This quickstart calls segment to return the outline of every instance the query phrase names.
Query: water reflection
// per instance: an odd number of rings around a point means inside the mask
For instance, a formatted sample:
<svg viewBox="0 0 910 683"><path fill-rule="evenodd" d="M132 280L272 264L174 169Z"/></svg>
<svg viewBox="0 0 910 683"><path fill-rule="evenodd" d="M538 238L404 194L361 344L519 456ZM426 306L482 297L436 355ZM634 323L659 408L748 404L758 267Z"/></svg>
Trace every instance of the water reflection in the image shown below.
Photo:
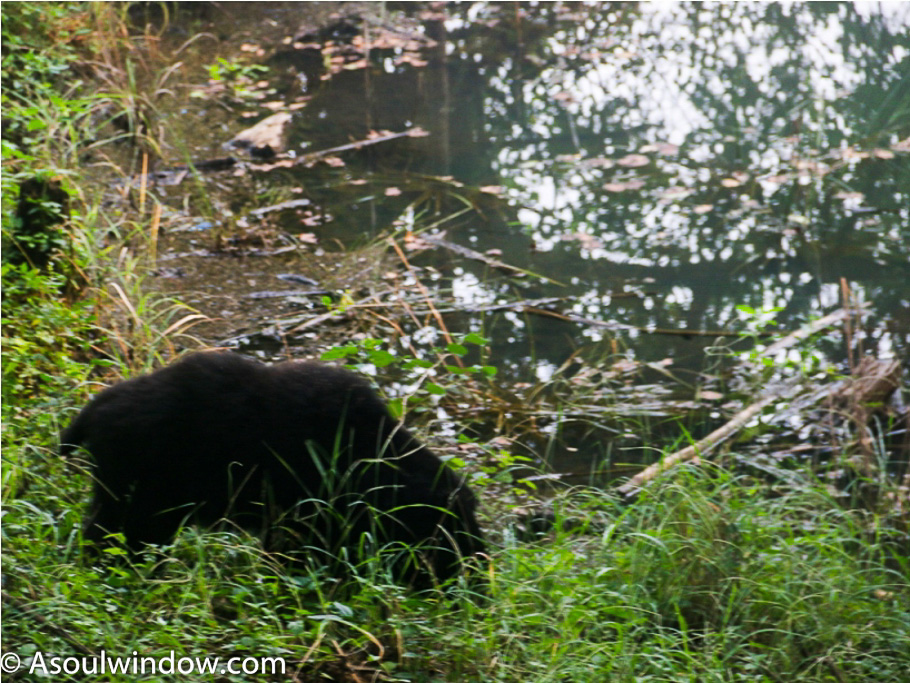
<svg viewBox="0 0 910 683"><path fill-rule="evenodd" d="M630 4L626 3L457 3L438 9L404 3L414 22L409 35L385 34L383 25L341 20L330 37L332 60L300 34L276 48L268 63L285 102L306 102L295 118L290 143L298 152L332 147L368 137L371 131L422 127L431 134L362 149L333 168L322 166L270 173L271 182L297 186L328 218L314 230L323 242L357 243L388 230L395 222L422 227L441 217L449 240L481 252L495 248L501 261L543 276L518 278L441 248L426 252L414 262L433 269L427 282L458 303L476 305L562 296L559 312L612 327L513 311L447 316L452 331L480 331L493 340L489 361L513 382L548 378L577 351L593 361L619 353L648 363L672 358L674 371L690 379L707 367L705 351L717 338L647 332L742 328L736 306L781 307L777 322L790 329L838 304L841 277L872 307L862 342L868 353L908 358L910 320L910 5L827 3ZM835 359L845 353L839 340L827 349Z"/></svg>
<svg viewBox="0 0 910 683"><path fill-rule="evenodd" d="M425 186L417 174L451 175L466 186L503 185L508 204L448 226L450 236L477 249L500 248L504 261L565 283L562 289L536 282L515 288L478 265L442 255L428 257L459 297L486 301L553 294L572 297L576 315L620 320L642 328L716 329L736 324L735 304L784 307L780 322L787 327L823 310L822 289L844 276L875 306L878 319L908 319L907 282L908 153L895 145L908 136L910 10L891 4L879 10L846 4L594 5L543 4L519 7L477 3L455 6L444 22L426 22L440 46L427 52L427 67L393 66L388 55L374 55L374 68L339 73L323 83L299 118L297 137L316 149L365 136L370 128L398 130L412 123L430 130L431 137L373 149L333 178L321 174L310 190L337 220L328 229L347 238L386 227ZM537 363L559 364L569 348L603 337L600 331L534 320L495 338L517 342L497 343L495 363L526 368L532 342ZM647 335L634 340L630 350L643 359L698 356L692 344ZM900 325L892 353L906 351L906 327ZM404 193L397 203L382 192L392 185ZM641 292L634 300L610 298L613 293ZM515 328L514 314L492 324ZM349 180L364 177L368 184L350 186ZM454 200L441 192L438 207Z"/></svg>

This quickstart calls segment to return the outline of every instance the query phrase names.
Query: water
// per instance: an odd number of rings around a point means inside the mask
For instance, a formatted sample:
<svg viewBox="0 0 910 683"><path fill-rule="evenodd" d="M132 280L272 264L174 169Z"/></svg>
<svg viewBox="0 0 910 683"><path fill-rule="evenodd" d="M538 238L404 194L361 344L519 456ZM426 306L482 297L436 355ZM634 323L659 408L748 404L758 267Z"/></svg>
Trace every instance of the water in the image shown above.
<svg viewBox="0 0 910 683"><path fill-rule="evenodd" d="M519 386L553 378L566 363L607 368L618 360L652 365L637 383L668 382L677 393L718 380L724 369L711 352L720 339L698 331L728 331L724 346L748 327L738 306L779 310L773 317L780 330L790 330L839 306L844 285L870 309L851 352L906 360L910 333L910 5L900 3L710 4L543 3L515 5L461 3L437 12L417 3L389 3L389 10L407 12L407 21L368 2L366 23L352 16L334 22L332 32L303 36L317 20L305 16L309 3L224 4L220 24L235 49L243 42L260 48L266 101L294 109L287 149L296 156L365 139L374 131L426 130L427 137L404 138L334 155L335 162L252 173L244 179L251 199L229 203L238 212L253 208L262 188L311 200L312 212L281 215L281 228L314 236L317 256L365 244L392 229L445 231L444 239L528 272L520 276L448 249L435 248L409 257L440 302L470 308L556 297L545 316L516 310L448 314L445 322L453 333L479 332L491 340L486 362L499 368L498 382ZM243 112L265 115L261 100L248 100L211 138L201 137L193 153L206 159L224 155L219 145L245 126ZM833 363L843 363L847 352L841 335L819 345ZM197 106L184 116L189 128L215 119L211 106ZM233 291L276 288L256 278ZM592 447L582 446L572 466L589 461ZM592 438L602 452L606 430L597 428ZM282 262L266 270L287 270Z"/></svg>

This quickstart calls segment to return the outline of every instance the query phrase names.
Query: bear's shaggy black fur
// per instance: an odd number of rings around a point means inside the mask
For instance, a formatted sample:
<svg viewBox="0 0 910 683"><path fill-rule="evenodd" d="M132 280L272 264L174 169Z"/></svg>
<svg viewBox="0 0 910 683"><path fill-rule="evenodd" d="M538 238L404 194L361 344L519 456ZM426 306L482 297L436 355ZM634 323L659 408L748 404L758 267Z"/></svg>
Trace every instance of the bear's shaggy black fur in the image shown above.
<svg viewBox="0 0 910 683"><path fill-rule="evenodd" d="M223 520L263 534L268 548L294 555L358 556L364 547L375 549L391 545L403 550L394 568L402 577L422 584L429 575L442 582L459 571L462 560L483 552L482 535L475 517L476 497L456 474L391 417L390 412L365 380L338 367L312 362L287 362L270 367L231 353L196 353L149 375L126 381L104 390L89 403L61 435L61 453L65 455L81 445L94 457L94 498L85 521L85 538L98 541L110 533L122 532L131 548L170 542L184 522L210 526ZM416 569L412 548L420 547L421 569Z"/></svg>

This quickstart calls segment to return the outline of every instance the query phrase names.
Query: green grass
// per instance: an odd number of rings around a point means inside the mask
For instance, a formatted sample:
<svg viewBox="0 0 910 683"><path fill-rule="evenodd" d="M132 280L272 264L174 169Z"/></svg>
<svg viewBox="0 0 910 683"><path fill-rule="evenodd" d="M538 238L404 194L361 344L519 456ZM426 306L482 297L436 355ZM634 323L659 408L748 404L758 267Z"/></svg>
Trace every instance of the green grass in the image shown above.
<svg viewBox="0 0 910 683"><path fill-rule="evenodd" d="M343 584L318 573L294 574L262 553L255 540L230 534L184 530L173 547L151 551L138 562L87 559L80 551L78 525L89 479L47 453L35 453L35 479L25 495L7 501L3 530L5 589L4 649L26 656L34 652L73 653L77 643L94 652L199 655L281 656L313 677L342 661L384 672L382 680L623 681L653 680L904 681L910 661L910 603L905 564L887 568L895 556L821 490L805 490L769 500L749 485L720 473L688 472L684 482L661 485L633 506L624 507L602 492L572 491L559 497L558 519L588 519L588 528L558 533L533 544L505 540L495 545L485 596L464 584L445 592L416 593L392 583L374 563L361 567L359 577Z"/></svg>

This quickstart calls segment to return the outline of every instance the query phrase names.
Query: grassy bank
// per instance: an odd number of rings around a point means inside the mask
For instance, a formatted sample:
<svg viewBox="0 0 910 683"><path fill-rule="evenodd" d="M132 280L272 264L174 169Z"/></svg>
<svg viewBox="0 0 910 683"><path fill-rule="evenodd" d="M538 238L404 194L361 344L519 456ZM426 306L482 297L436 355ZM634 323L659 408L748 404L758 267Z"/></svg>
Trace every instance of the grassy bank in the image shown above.
<svg viewBox="0 0 910 683"><path fill-rule="evenodd" d="M352 568L355 578L343 581L323 573L290 573L248 536L183 530L173 547L150 550L138 560L119 557L116 549L100 558L84 550L79 529L92 483L84 461L64 461L55 454L58 429L98 386L161 364L174 356L185 308L143 286L151 219L146 211L111 212L103 202L105 190L84 165L84 152L111 133L112 103L128 99L90 66L109 52L133 49L122 37L123 17L79 4L3 3L3 566L2 651L20 656L22 667L7 680L53 680L540 681L905 681L910 670L910 561L874 512L848 509L809 474L776 487L708 465L684 467L628 505L606 491L582 488L560 491L553 500L554 528L538 538L517 537L491 478L483 521L491 540L491 566L484 587L459 583L446 591L413 592L393 583L375 563ZM222 657L252 658L237 673L86 676L78 667L104 652L109 657ZM49 214L40 234L24 231L19 198L24 183L37 177L50 192L39 202ZM56 674L51 656L80 658Z"/></svg>
<svg viewBox="0 0 910 683"><path fill-rule="evenodd" d="M821 490L807 490L768 500L758 488L721 474L689 473L677 484L663 486L628 508L597 492L571 491L560 498L557 519L584 519L587 526L528 544L505 536L497 543L485 595L462 585L445 594L413 594L389 581L376 567L359 567L360 579L345 586L324 575L289 575L262 553L253 539L185 531L173 547L151 553L131 566L90 562L80 553L78 527L84 496L72 475L47 462L41 477L26 494L7 501L4 525L5 589L4 649L26 657L39 652L67 655L138 652L145 655L281 657L300 680L358 680L355 675L384 680L768 680L903 680L909 663L910 615L907 608L906 563ZM217 680L253 680L240 676Z"/></svg>

